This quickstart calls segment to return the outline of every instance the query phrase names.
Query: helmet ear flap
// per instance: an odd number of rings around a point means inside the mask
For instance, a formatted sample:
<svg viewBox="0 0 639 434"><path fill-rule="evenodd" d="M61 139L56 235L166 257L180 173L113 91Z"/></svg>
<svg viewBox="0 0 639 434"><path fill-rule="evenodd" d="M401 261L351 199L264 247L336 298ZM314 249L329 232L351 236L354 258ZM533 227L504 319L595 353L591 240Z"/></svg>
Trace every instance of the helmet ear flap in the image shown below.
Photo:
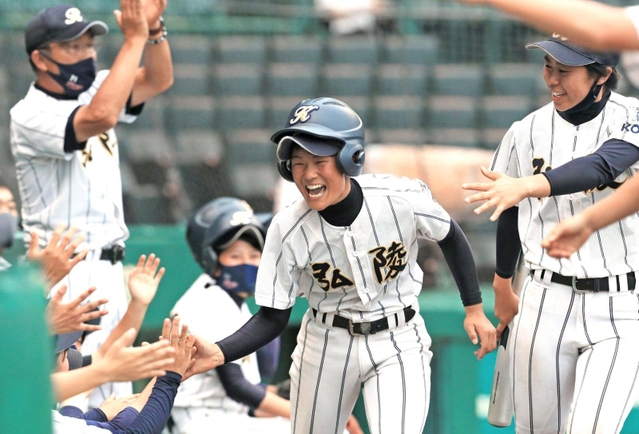
<svg viewBox="0 0 639 434"><path fill-rule="evenodd" d="M209 276L214 277L218 261L218 256L214 249L213 249L211 245L205 244L203 248L200 266L206 271Z"/></svg>
<svg viewBox="0 0 639 434"><path fill-rule="evenodd" d="M291 164L290 160L285 160L287 161L278 161L277 164L278 171L282 177L286 180L290 182L294 182L294 181L291 168Z"/></svg>
<svg viewBox="0 0 639 434"><path fill-rule="evenodd" d="M337 155L336 161L339 168L342 172L349 176L358 176L361 174L363 165L365 160L365 156L364 147L359 143L346 143Z"/></svg>

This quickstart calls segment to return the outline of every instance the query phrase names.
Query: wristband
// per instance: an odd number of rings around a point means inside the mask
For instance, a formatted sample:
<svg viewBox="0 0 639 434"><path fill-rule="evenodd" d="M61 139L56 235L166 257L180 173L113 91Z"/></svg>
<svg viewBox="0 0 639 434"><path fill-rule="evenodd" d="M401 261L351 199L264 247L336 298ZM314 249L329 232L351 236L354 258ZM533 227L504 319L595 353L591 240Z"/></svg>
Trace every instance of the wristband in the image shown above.
<svg viewBox="0 0 639 434"><path fill-rule="evenodd" d="M164 21L162 17L159 18L161 25L158 29L154 29L149 31L149 36L157 34L161 32L162 33L161 37L157 39L153 39L149 38L147 41L147 44L153 45L161 43L166 40L166 38L168 34L167 30L164 24Z"/></svg>
<svg viewBox="0 0 639 434"><path fill-rule="evenodd" d="M164 28L164 22L163 17L159 17L160 25L158 28L149 30L149 36L153 36L158 34L162 32Z"/></svg>

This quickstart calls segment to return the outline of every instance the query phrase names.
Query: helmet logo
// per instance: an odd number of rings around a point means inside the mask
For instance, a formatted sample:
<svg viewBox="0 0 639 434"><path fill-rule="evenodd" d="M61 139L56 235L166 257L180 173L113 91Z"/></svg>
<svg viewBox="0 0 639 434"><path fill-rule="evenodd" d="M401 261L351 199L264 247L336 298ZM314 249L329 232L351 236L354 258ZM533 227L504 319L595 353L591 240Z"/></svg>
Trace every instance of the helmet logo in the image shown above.
<svg viewBox="0 0 639 434"><path fill-rule="evenodd" d="M253 213L248 211L238 211L234 213L233 213L232 217L229 223L232 226L245 225L250 224L253 216Z"/></svg>
<svg viewBox="0 0 639 434"><path fill-rule="evenodd" d="M320 107L315 105L311 105L307 106L301 106L296 110L294 114L294 118L289 121L289 125L293 125L299 122L307 122L311 118L310 113L316 110L319 110Z"/></svg>
<svg viewBox="0 0 639 434"><path fill-rule="evenodd" d="M66 19L64 23L67 25L70 25L75 23L78 22L78 23L83 21L83 16L82 18L81 12L78 8L72 7L74 8L69 8L65 13L65 15Z"/></svg>

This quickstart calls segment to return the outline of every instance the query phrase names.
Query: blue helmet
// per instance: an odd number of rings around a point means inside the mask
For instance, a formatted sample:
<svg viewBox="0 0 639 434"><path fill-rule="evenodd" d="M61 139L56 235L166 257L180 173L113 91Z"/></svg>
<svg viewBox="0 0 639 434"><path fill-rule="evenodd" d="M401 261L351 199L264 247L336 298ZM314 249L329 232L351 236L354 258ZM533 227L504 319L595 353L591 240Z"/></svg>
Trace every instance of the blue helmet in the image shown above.
<svg viewBox="0 0 639 434"><path fill-rule="evenodd" d="M343 102L328 96L301 101L290 112L285 127L272 135L271 139L277 146L278 168L282 176L289 181L293 181L290 169L291 150L293 145L300 146L312 154L321 156L336 155L337 165L342 172L350 176L360 176L365 157L363 144L365 137L364 126L361 119L353 109Z"/></svg>
<svg viewBox="0 0 639 434"><path fill-rule="evenodd" d="M264 246L265 228L246 201L230 197L223 197L214 200L202 206L188 219L186 237L189 247L196 261L206 273L213 277L218 263L218 253L228 247L241 236L249 234L261 251Z"/></svg>

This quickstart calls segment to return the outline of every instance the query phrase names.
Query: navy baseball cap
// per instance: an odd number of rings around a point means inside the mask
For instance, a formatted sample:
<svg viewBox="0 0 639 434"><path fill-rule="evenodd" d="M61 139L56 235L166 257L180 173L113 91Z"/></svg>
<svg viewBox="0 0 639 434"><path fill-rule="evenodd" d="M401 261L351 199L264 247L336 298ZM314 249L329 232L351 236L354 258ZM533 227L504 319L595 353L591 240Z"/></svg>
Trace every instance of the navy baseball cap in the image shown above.
<svg viewBox="0 0 639 434"><path fill-rule="evenodd" d="M554 33L548 40L531 43L524 46L528 49L536 49L538 48L543 50L560 63L569 66L584 66L592 64L597 64L603 66L616 67L619 61L619 54L615 52L595 52L571 43L565 38Z"/></svg>
<svg viewBox="0 0 639 434"><path fill-rule="evenodd" d="M297 145L313 155L320 156L331 156L337 154L343 146L344 142L338 139L318 137L308 134L295 134L285 136L280 139L277 148L276 153L278 161L286 161L291 159L291 154L293 145Z"/></svg>
<svg viewBox="0 0 639 434"><path fill-rule="evenodd" d="M61 334L57 335L56 343L55 348L55 354L57 354L72 347L75 343L82 335L82 331L69 332L71 333Z"/></svg>
<svg viewBox="0 0 639 434"><path fill-rule="evenodd" d="M103 35L108 32L108 27L103 21L86 21L80 10L76 7L68 4L63 4L41 10L27 25L25 32L25 42L26 50L29 54L38 48L51 42L64 42L76 39L88 31L91 31L94 36Z"/></svg>

